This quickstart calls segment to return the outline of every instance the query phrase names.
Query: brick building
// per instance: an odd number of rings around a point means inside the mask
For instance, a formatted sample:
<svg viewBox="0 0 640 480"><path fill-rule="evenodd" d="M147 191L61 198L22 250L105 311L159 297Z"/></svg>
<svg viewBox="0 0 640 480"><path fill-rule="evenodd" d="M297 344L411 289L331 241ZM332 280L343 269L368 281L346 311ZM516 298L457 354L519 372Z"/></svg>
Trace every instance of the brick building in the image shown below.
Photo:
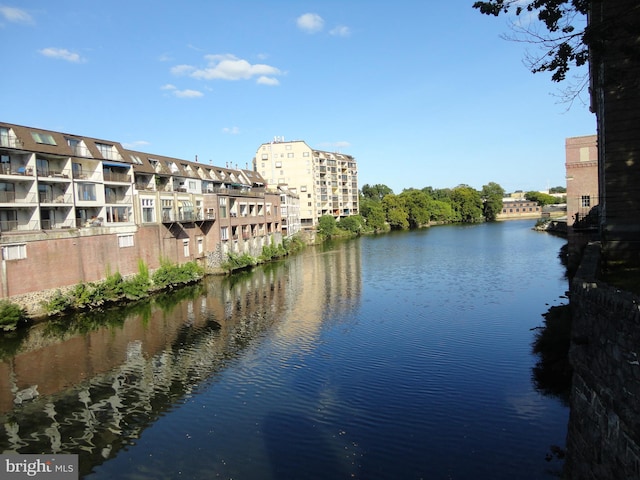
<svg viewBox="0 0 640 480"><path fill-rule="evenodd" d="M282 242L280 191L267 189L263 178L257 172L220 167L126 149L116 142L0 122L0 248L2 253L0 276L0 298L104 279L109 273L136 274L140 259L153 271L165 259L177 264L196 260L207 268L216 268L233 252L259 256L263 246Z"/></svg>
<svg viewBox="0 0 640 480"><path fill-rule="evenodd" d="M566 162L567 210L567 226L577 228L597 227L598 217L597 213L599 202L598 175L598 152L596 135L567 138L565 142Z"/></svg>

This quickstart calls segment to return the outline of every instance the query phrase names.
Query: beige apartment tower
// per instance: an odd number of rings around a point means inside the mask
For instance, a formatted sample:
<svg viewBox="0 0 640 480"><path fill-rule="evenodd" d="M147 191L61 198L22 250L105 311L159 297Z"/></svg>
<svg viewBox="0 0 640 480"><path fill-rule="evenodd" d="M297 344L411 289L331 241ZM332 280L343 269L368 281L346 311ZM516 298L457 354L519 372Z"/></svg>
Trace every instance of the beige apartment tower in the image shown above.
<svg viewBox="0 0 640 480"><path fill-rule="evenodd" d="M266 181L270 187L285 186L293 192L299 195L300 207L300 220L302 228L313 228L321 216L331 215L338 219L359 214L357 164L354 157L346 154L313 149L301 140L287 141L277 136L272 142L261 144L254 159L254 168Z"/></svg>

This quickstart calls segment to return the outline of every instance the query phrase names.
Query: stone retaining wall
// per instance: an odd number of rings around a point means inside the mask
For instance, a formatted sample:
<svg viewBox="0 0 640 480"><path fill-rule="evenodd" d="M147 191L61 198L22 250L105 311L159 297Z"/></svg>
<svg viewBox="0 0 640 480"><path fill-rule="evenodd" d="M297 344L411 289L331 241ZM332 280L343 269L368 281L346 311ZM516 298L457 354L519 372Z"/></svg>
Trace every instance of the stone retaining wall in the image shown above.
<svg viewBox="0 0 640 480"><path fill-rule="evenodd" d="M570 357L574 370L567 441L567 472L570 479L640 479L640 298L597 280L600 245L594 242L586 247L582 262L571 284L572 338Z"/></svg>

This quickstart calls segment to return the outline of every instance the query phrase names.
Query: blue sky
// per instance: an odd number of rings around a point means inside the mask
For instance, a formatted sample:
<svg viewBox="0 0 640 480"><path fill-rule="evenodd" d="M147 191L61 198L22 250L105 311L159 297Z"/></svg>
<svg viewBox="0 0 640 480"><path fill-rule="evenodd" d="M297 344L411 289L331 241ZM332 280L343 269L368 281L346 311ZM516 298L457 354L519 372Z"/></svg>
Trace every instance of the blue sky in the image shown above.
<svg viewBox="0 0 640 480"><path fill-rule="evenodd" d="M0 33L4 44L0 121L122 142L128 148L185 159L246 168L261 144L281 135L287 140L303 140L313 148L351 154L358 160L360 185L384 183L398 193L404 188L451 187L464 183L479 189L492 180L507 190L539 190L565 183L565 137L595 134L595 117L579 102L569 110L554 96L560 91L547 74L532 74L522 62L528 45L501 39L509 30L506 19L482 16L471 7L473 0L422 1L332 0L213 1L113 0L106 2L79 0L22 0L0 5Z"/></svg>

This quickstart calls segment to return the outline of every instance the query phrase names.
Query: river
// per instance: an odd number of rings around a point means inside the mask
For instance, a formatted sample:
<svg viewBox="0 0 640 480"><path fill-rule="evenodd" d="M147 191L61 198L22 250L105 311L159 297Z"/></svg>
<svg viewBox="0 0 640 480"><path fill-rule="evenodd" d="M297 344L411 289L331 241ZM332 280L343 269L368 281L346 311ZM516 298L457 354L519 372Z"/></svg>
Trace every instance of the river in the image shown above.
<svg viewBox="0 0 640 480"><path fill-rule="evenodd" d="M5 453L79 453L81 478L93 479L342 479L530 479L553 478L563 464L548 453L553 445L564 446L569 409L560 400L542 392L531 379L538 358L530 351L535 329L550 306L566 304L567 281L558 254L565 240L531 230L531 220L464 226L442 226L336 242L310 248L290 258L229 277L209 277L201 284L107 313L86 314L35 327L0 341L0 449Z"/></svg>

